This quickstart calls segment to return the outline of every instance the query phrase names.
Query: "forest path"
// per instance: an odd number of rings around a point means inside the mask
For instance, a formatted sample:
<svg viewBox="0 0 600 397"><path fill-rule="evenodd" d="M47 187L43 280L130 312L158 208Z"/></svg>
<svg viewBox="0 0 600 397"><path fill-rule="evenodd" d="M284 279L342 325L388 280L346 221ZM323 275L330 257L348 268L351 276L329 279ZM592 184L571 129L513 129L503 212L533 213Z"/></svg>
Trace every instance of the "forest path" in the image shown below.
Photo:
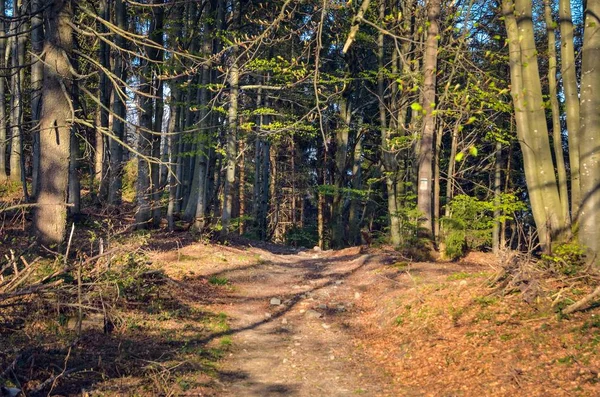
<svg viewBox="0 0 600 397"><path fill-rule="evenodd" d="M231 319L232 329L237 330L233 339L234 352L222 365L221 380L224 385L223 395L232 396L321 396L384 395L392 382L368 364L360 349L354 346L348 319L361 295L356 276L376 257L369 255L360 255L355 249L335 253L307 251L293 255L264 255L256 266L224 272L221 276L227 278L235 288L222 309Z"/></svg>
<svg viewBox="0 0 600 397"><path fill-rule="evenodd" d="M381 266L382 256L362 254L358 248L335 251L321 251L307 250L300 252L282 249L278 251L252 248L240 252L237 248L222 247L209 256L198 246L184 247L178 257L183 257L186 269L192 269L214 283L226 283L218 297L212 298L208 308L212 311L226 313L230 329L216 336L231 346L218 368L217 396L341 396L365 395L374 396L397 395L398 391L393 389L391 377L386 375L367 356L361 345L353 335L354 330L350 321L359 309L358 304L373 279L367 281L363 276L366 269Z"/></svg>

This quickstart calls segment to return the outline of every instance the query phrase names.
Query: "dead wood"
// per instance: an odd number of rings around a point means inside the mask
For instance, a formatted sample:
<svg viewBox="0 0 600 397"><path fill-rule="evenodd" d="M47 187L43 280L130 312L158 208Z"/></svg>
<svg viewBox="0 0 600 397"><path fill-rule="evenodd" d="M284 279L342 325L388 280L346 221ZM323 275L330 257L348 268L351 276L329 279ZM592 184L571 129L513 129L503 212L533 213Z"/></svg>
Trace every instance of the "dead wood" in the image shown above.
<svg viewBox="0 0 600 397"><path fill-rule="evenodd" d="M600 285L592 292L573 304L569 306L562 311L565 314L569 314L589 308L595 299L600 297Z"/></svg>

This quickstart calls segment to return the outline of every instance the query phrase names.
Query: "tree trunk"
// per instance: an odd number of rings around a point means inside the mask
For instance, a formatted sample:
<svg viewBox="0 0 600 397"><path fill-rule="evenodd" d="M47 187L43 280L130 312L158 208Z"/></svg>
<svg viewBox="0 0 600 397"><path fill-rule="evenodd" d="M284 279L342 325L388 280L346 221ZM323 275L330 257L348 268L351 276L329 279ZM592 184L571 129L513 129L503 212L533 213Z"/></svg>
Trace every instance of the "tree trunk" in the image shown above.
<svg viewBox="0 0 600 397"><path fill-rule="evenodd" d="M492 249L493 253L498 254L501 248L502 248L500 235L502 230L499 218L501 216L500 205L500 201L502 178L501 180L502 172L502 145L500 142L496 142L495 168L494 177L494 224L492 232Z"/></svg>
<svg viewBox="0 0 600 397"><path fill-rule="evenodd" d="M40 175L38 195L38 203L33 222L33 229L41 244L59 244L64 240L66 225L66 204L68 184L71 129L71 120L74 116L71 111L71 71L68 58L72 48L73 38L70 22L72 14L69 0L55 0L46 10L46 24L48 28L44 46L44 77L42 89L42 103L40 129Z"/></svg>
<svg viewBox="0 0 600 397"><path fill-rule="evenodd" d="M228 121L228 127L226 133L225 149L226 175L224 186L223 203L223 208L221 217L222 227L221 233L223 237L229 233L229 226L232 214L233 202L233 187L235 183L236 173L238 114L239 84L239 80L238 49L237 45L233 45L231 58L232 62L229 71L229 98ZM232 17L235 25L238 23L240 2L234 1Z"/></svg>
<svg viewBox="0 0 600 397"><path fill-rule="evenodd" d="M164 0L154 0L153 3L155 4L153 21L155 25L153 30L150 34L150 38L155 45L160 48L152 48L150 52L153 63L152 68L152 76L153 112L153 133L151 143L151 153L154 160L151 166L152 220L152 226L159 227L162 216L162 209L160 203L160 197L161 193L160 180L161 143L163 136L164 102L164 84L161 75L162 66L164 59L164 52L162 49L164 46L164 19L165 11Z"/></svg>
<svg viewBox="0 0 600 397"><path fill-rule="evenodd" d="M31 5L31 47L33 54L31 58L31 114L32 136L32 196L35 197L37 193L37 189L39 172L39 132L41 88L43 77L43 65L39 58L42 54L44 42L42 7L42 0L32 0ZM3 52L0 48L0 54Z"/></svg>
<svg viewBox="0 0 600 397"><path fill-rule="evenodd" d="M144 228L158 225L160 221L160 209L158 201L159 168L160 152L160 141L162 128L163 110L163 85L160 76L160 66L163 56L162 50L149 45L145 49L148 59L140 80L140 97L142 112L140 119L140 131L138 145L138 165L137 198L138 208L136 214L137 228ZM149 32L149 38L156 47L163 48L163 25L164 9L162 5L162 0L153 0L152 15Z"/></svg>
<svg viewBox="0 0 600 397"><path fill-rule="evenodd" d="M111 103L112 85L108 78L107 73L100 73L99 86L99 94L98 121L96 133L94 177L95 181L99 184L99 196L101 200L107 199L108 191L108 176L106 172L108 169L106 162L110 160L109 153L107 132L109 131L109 115L111 108ZM99 59L102 68L106 70L111 70L110 59L110 48L106 42L100 40ZM105 21L110 22L112 0L101 0L99 6L99 17ZM108 31L102 22L98 22L97 25L98 30L102 35Z"/></svg>
<svg viewBox="0 0 600 397"><path fill-rule="evenodd" d="M5 37L5 26L4 17L6 16L4 0L0 0L0 182L3 182L8 176L6 168L6 142L7 134L6 111L6 85L7 65L5 63L5 56L7 40Z"/></svg>
<svg viewBox="0 0 600 397"><path fill-rule="evenodd" d="M126 120L127 112L125 98L123 98L115 92L113 100L113 119L112 136L110 140L110 174L108 198L109 204L114 205L120 205L122 198L123 154L123 148L121 142L125 141ZM124 55L119 53L115 52L114 69L117 76L121 82L118 85L120 89L124 91L124 83L127 77L127 70ZM115 8L116 26L122 30L127 30L127 7L124 0L114 0ZM122 35L116 35L115 41L115 45L121 48L126 48L127 41Z"/></svg>
<svg viewBox="0 0 600 397"><path fill-rule="evenodd" d="M433 183L433 163L435 127L436 87L437 58L439 35L440 0L428 0L427 5L427 13L428 27L423 64L424 76L423 99L422 105L424 113L422 135L420 140L418 158L418 209L422 218L421 226L431 234L434 230L433 221L434 221L432 201Z"/></svg>
<svg viewBox="0 0 600 397"><path fill-rule="evenodd" d="M194 199L189 200L185 216L187 218L193 218L195 228L201 230L205 225L205 216L207 192L206 191L206 178L208 158L207 153L207 148L211 133L210 129L209 102L210 97L208 87L211 82L212 72L211 74L212 66L209 62L205 62L202 67L201 78L201 84L198 95L199 97L199 118L198 125L199 131L197 134L199 137L198 147L196 151L196 159L195 170L192 182L191 195ZM202 51L205 57L209 58L212 54L213 50L212 29L210 22L204 25L204 34L203 38ZM203 12L212 12L209 8Z"/></svg>
<svg viewBox="0 0 600 397"><path fill-rule="evenodd" d="M239 223L238 221L239 226L238 229L239 235L243 235L245 232L245 226L246 204L245 181L246 175L245 171L246 166L245 161L245 142L243 138L238 141L240 157L239 158L239 182L238 189L239 193L238 197L239 201Z"/></svg>
<svg viewBox="0 0 600 397"><path fill-rule="evenodd" d="M391 241L392 245L397 246L401 244L400 225L397 203L395 178L396 168L390 146L391 132L387 124L387 111L385 101L385 95L384 57L385 53L384 44L384 34L380 31L378 34L378 52L377 52L379 71L378 76L378 93L381 136L382 164L383 163L387 193L387 202ZM379 0L379 20L383 22L385 18L386 4L385 0Z"/></svg>
<svg viewBox="0 0 600 397"><path fill-rule="evenodd" d="M361 222L360 209L361 200L357 195L358 191L362 191L362 167L363 145L363 133L360 129L356 132L352 169L352 188L354 191L352 195L352 199L350 204L349 217L349 241L352 246L360 243L360 220ZM360 128L361 123L359 123L359 128Z"/></svg>
<svg viewBox="0 0 600 397"><path fill-rule="evenodd" d="M569 199L567 184L567 177L562 142L562 131L560 119L560 109L558 100L557 77L557 67L556 44L554 24L550 2L550 0L544 0L545 18L547 32L548 46L548 73L549 95L551 106L553 133L552 131L553 145L557 170L558 184L560 199L562 207L562 213L567 225L570 224Z"/></svg>
<svg viewBox="0 0 600 397"><path fill-rule="evenodd" d="M580 120L580 105L577 82L575 56L573 26L570 0L559 0L559 22L561 37L561 68L562 82L565 100L569 150L569 158L571 182L571 216L576 224L578 218L581 199L580 176L580 146L579 142Z"/></svg>
<svg viewBox="0 0 600 397"><path fill-rule="evenodd" d="M25 171L22 166L23 134L23 87L25 75L24 72L24 59L26 39L24 32L26 30L24 21L20 20L22 12L22 0L15 0L13 14L16 19L11 24L10 33L17 35L12 41L11 57L12 61L11 76L11 103L12 101L10 122L11 128L10 176L10 178L13 182L20 182L23 180Z"/></svg>
<svg viewBox="0 0 600 397"><path fill-rule="evenodd" d="M600 51L600 0L588 0L585 15L585 27L582 62L581 99L581 119L580 140L586 144L580 146L581 198L581 203L579 223L579 237L581 244L587 247L589 251L589 257L596 267L600 267L600 114L598 110L600 106Z"/></svg>
<svg viewBox="0 0 600 397"><path fill-rule="evenodd" d="M542 103L542 97L531 15L531 2L526 0L516 0L516 8L511 0L503 0L502 6L508 38L510 67L511 75L511 92L513 99L517 132L520 141L529 196L533 215L538 232L540 243L545 250L549 252L551 241L565 231L565 222L561 208L561 203L556 181L546 126L545 112ZM517 22L516 13L519 17Z"/></svg>
<svg viewBox="0 0 600 397"><path fill-rule="evenodd" d="M169 198L167 212L167 221L169 231L174 231L175 225L174 218L177 196L176 197L177 187L176 165L179 162L178 153L180 134L174 135L174 131L179 131L179 115L181 108L178 102L181 100L180 90L173 86L171 95L170 116L168 130L169 134L168 141L169 163L168 171L169 191Z"/></svg>
<svg viewBox="0 0 600 397"><path fill-rule="evenodd" d="M345 226L343 210L345 193L344 188L346 185L346 169L348 150L349 135L352 110L348 96L344 95L339 104L339 119L338 124L335 134L336 143L335 148L335 171L334 176L335 188L332 203L332 248L343 248L345 236Z"/></svg>
<svg viewBox="0 0 600 397"><path fill-rule="evenodd" d="M460 124L457 122L454 127L452 133L451 143L450 154L448 161L447 177L446 192L446 197L445 216L448 217L450 216L450 207L449 205L454 195L454 176L457 150L458 142L458 138L459 128Z"/></svg>

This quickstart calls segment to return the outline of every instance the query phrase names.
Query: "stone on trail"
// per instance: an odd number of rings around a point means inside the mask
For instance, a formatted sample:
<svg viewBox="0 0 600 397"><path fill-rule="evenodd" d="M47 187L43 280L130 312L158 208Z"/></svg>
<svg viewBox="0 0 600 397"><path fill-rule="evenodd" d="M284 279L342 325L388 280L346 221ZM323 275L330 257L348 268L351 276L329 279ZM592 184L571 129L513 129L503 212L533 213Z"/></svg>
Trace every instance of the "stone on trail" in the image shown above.
<svg viewBox="0 0 600 397"><path fill-rule="evenodd" d="M343 280L336 280L335 283L336 285L340 285L343 284Z"/></svg>
<svg viewBox="0 0 600 397"><path fill-rule="evenodd" d="M317 252L321 252L322 251L320 247L318 246L314 246L313 251Z"/></svg>
<svg viewBox="0 0 600 397"><path fill-rule="evenodd" d="M305 312L305 315L310 318L317 318L317 319L322 317L322 314L317 311L313 310L309 310Z"/></svg>
<svg viewBox="0 0 600 397"><path fill-rule="evenodd" d="M270 303L272 305L277 306L281 305L281 299L277 298L273 297L275 298L271 298Z"/></svg>
<svg viewBox="0 0 600 397"><path fill-rule="evenodd" d="M354 297L356 299L360 299L361 295L359 292L355 292Z"/></svg>
<svg viewBox="0 0 600 397"><path fill-rule="evenodd" d="M319 304L318 307L318 309L325 310L328 308L327 304Z"/></svg>
<svg viewBox="0 0 600 397"><path fill-rule="evenodd" d="M322 323L322 327L325 329L327 329L331 328L331 325L325 324L327 323Z"/></svg>

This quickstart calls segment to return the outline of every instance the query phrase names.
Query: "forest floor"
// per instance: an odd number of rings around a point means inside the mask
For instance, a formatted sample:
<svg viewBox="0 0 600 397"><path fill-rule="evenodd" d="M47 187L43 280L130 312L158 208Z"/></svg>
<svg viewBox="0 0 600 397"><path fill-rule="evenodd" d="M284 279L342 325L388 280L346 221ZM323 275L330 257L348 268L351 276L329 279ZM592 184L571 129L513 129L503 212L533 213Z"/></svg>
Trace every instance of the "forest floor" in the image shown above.
<svg viewBox="0 0 600 397"><path fill-rule="evenodd" d="M566 318L557 315L549 299L527 304L520 296L498 297L490 295L489 280L498 269L497 260L490 254L472 254L460 262L410 262L391 249L350 248L338 251L301 250L246 241L229 246L200 243L182 235L161 234L144 241L144 256L163 281L158 290L150 289L147 299L128 303L120 309L114 332L102 333L102 322L90 318L83 326L83 335L67 350L54 348L55 335L73 333L68 320L34 335L35 328L28 328L27 338L0 336L0 369L12 360L6 348L11 343L15 351L37 343L44 347L14 370L16 380L54 366L60 375L40 395L101 395L276 396L550 396L600 396L600 312L596 309ZM51 371L46 369L46 376L38 375L38 385Z"/></svg>

